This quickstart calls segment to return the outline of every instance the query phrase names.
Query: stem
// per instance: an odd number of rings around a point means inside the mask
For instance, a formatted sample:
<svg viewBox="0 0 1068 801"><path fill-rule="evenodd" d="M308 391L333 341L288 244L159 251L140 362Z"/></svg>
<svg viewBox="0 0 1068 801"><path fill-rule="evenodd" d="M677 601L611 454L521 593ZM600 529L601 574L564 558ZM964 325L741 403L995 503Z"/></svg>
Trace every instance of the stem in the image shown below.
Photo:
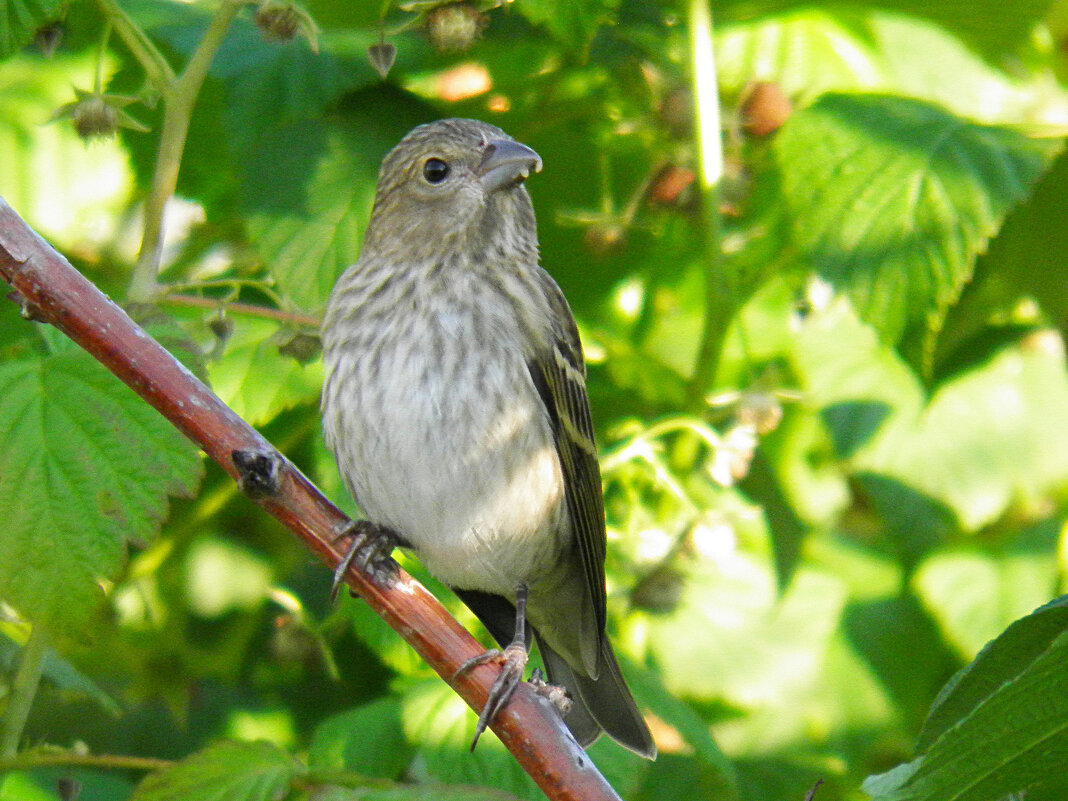
<svg viewBox="0 0 1068 801"><path fill-rule="evenodd" d="M722 232L719 211L719 186L723 172L723 156L717 80L713 51L712 18L708 0L688 0L688 14L692 77L694 89L694 113L695 135L698 153L697 188L705 270L705 304L703 328L694 371L688 386L690 404L695 411L703 408L703 395L715 377L728 328L735 309L731 283L723 271L721 242Z"/></svg>
<svg viewBox="0 0 1068 801"><path fill-rule="evenodd" d="M157 299L159 303L173 305L202 308L214 310L223 309L230 313L254 316L307 327L318 328L321 320L315 316L239 302L223 302L205 297L176 294L168 294Z"/></svg>
<svg viewBox="0 0 1068 801"><path fill-rule="evenodd" d="M159 147L151 188L144 207L144 230L141 248L129 288L129 300L144 301L151 299L158 291L157 279L163 241L163 220L166 203L173 196L195 101L212 61L222 42L232 20L243 3L239 0L222 0L217 8L205 33L182 73L170 81L163 92L164 114Z"/></svg>
<svg viewBox="0 0 1068 801"><path fill-rule="evenodd" d="M113 25L124 42L144 70L149 80L161 94L165 94L174 82L175 76L173 69L160 52L137 24L133 22L115 0L97 0L97 3L106 19Z"/></svg>
<svg viewBox="0 0 1068 801"><path fill-rule="evenodd" d="M105 755L79 754L61 751L30 751L12 758L0 759L0 775L10 771L62 766L123 770L153 771L173 766L173 761L153 758L118 755Z"/></svg>
<svg viewBox="0 0 1068 801"><path fill-rule="evenodd" d="M41 626L34 624L21 652L7 707L0 723L0 759L8 759L16 756L23 732L41 677L48 639Z"/></svg>

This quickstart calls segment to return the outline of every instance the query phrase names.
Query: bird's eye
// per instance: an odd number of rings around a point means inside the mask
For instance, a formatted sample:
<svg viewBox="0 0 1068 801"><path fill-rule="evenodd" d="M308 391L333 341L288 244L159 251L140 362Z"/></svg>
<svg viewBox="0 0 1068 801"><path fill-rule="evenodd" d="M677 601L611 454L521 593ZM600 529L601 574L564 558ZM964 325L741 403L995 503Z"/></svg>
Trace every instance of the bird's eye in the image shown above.
<svg viewBox="0 0 1068 801"><path fill-rule="evenodd" d="M430 158L425 163L423 169L423 176L428 183L437 184L445 180L450 171L449 165L441 159L437 158Z"/></svg>

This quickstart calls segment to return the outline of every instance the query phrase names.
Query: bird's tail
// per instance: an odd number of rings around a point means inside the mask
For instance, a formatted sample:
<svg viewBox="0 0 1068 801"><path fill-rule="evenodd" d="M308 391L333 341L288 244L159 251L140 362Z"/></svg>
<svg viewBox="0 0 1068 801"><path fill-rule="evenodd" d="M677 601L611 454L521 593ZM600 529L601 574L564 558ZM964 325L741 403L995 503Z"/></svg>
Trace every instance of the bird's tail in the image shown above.
<svg viewBox="0 0 1068 801"><path fill-rule="evenodd" d="M648 759L656 758L656 747L649 731L624 680L608 639L602 637L597 679L579 674L558 654L549 647L541 637L537 637L539 648L550 682L567 688L571 692L573 705L564 722L584 749L603 731L619 744Z"/></svg>

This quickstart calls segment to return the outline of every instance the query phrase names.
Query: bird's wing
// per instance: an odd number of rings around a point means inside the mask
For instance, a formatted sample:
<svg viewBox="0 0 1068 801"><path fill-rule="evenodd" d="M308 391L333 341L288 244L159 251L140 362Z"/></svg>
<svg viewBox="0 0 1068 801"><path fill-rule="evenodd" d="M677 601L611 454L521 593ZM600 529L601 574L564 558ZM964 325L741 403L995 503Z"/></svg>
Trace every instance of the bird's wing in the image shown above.
<svg viewBox="0 0 1068 801"><path fill-rule="evenodd" d="M528 362L528 368L552 423L556 448L564 476L566 502L583 568L587 593L593 608L600 638L605 636L606 606L605 570L606 536L602 489L593 429L585 386L585 369L577 328L570 310L559 288L546 273L544 277L546 292L552 306L554 330L551 337Z"/></svg>

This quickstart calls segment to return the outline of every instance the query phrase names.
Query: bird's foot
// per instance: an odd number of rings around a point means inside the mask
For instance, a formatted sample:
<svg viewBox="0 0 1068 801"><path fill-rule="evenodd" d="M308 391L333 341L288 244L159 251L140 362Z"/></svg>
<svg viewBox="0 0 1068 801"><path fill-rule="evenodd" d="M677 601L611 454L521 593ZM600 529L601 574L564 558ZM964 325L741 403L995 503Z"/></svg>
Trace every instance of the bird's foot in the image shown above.
<svg viewBox="0 0 1068 801"><path fill-rule="evenodd" d="M400 538L390 529L366 520L350 520L335 532L334 541L347 537L352 537L345 554L335 569L331 591L331 601L335 600L346 573L354 560L377 584L385 584L396 574L397 564L391 557L392 550L400 543Z"/></svg>
<svg viewBox="0 0 1068 801"><path fill-rule="evenodd" d="M507 703L521 682L528 656L524 642L513 642L503 650L491 649L462 663L453 676L454 680L474 667L492 662L501 662L501 669L489 692L487 700L479 716L471 746L473 752L481 735L493 720L497 714Z"/></svg>
<svg viewBox="0 0 1068 801"><path fill-rule="evenodd" d="M528 682L536 694L550 701L562 717L566 716L571 710L573 702L570 694L564 686L551 684L547 681L540 669L534 669Z"/></svg>

